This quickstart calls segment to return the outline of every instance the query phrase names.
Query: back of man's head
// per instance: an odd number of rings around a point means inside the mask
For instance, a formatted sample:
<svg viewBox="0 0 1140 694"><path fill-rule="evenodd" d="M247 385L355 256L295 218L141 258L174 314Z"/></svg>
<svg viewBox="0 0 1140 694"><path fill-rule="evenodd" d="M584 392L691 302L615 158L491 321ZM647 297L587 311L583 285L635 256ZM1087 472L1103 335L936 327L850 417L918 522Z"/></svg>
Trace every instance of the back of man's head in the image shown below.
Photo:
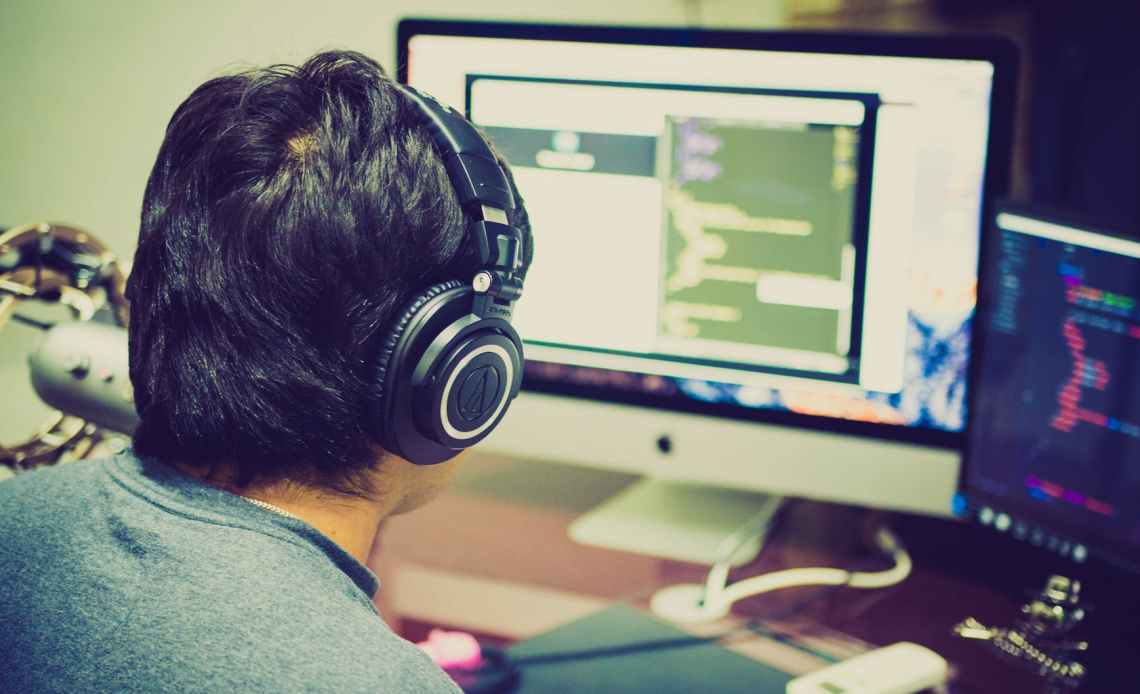
<svg viewBox="0 0 1140 694"><path fill-rule="evenodd" d="M174 113L146 189L138 244L129 284L131 376L141 420L134 442L138 454L195 465L232 467L238 484L289 479L353 494L365 491L361 474L376 464L377 449L363 417L376 390L372 370L377 343L399 309L418 291L445 279L468 279L474 267L474 249L465 236L462 214L439 155L409 100L373 60L353 52L321 53L300 66L277 66L214 79L200 86ZM524 232L529 263L529 224L523 214L511 221Z"/></svg>

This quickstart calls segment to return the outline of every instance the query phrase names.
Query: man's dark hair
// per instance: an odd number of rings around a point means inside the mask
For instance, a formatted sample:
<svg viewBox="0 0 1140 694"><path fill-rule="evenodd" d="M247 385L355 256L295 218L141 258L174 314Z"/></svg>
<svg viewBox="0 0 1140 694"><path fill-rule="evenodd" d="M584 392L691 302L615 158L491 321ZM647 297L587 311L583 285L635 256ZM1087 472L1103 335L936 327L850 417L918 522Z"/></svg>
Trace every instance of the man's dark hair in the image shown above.
<svg viewBox="0 0 1140 694"><path fill-rule="evenodd" d="M375 390L371 371L378 341L408 299L435 282L470 277L475 263L460 209L439 154L411 104L375 61L353 52L325 52L298 66L275 66L212 79L195 90L172 116L144 195L138 246L129 282L130 372L141 423L134 435L134 449L141 455L194 465L232 465L239 483L293 479L347 493L363 493L360 473L376 463L376 449L364 419ZM524 232L527 263L531 252L528 221L520 211L511 221Z"/></svg>

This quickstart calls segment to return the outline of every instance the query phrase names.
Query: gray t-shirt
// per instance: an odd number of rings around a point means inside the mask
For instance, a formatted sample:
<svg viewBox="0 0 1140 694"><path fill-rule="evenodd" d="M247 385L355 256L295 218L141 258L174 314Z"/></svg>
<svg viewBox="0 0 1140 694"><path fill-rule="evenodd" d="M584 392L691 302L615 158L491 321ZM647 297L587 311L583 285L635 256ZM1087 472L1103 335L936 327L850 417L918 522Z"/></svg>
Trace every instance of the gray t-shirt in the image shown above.
<svg viewBox="0 0 1140 694"><path fill-rule="evenodd" d="M371 603L379 584L374 574L311 525L256 506L232 494L201 483L157 462L122 455L102 461L82 461L22 474L0 483L0 692L455 692L459 689L420 650L390 631Z"/></svg>

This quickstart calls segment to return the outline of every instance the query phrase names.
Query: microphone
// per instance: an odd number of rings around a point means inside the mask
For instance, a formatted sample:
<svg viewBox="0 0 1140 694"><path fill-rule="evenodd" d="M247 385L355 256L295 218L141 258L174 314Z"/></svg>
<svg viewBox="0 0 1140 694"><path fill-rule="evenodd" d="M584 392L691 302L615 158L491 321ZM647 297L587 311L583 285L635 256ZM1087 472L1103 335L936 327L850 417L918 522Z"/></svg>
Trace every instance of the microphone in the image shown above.
<svg viewBox="0 0 1140 694"><path fill-rule="evenodd" d="M69 322L59 324L47 330L43 341L29 357L31 380L35 391L46 404L65 413L85 420L100 427L125 434L131 434L138 424L128 366L128 330L112 325L92 322Z"/></svg>

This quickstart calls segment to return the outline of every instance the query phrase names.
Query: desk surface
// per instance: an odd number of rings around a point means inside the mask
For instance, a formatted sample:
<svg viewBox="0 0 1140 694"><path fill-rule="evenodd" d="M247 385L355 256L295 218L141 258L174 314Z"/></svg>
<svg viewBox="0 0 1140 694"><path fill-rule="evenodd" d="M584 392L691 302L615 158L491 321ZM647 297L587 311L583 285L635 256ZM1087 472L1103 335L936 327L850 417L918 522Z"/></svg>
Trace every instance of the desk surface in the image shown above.
<svg viewBox="0 0 1140 694"><path fill-rule="evenodd" d="M577 692L606 692L610 694L689 694L693 692L717 692L721 694L783 694L791 677L778 669L731 651L712 641L702 642L631 607L618 604L510 648L510 654L520 669L520 694L553 694Z"/></svg>
<svg viewBox="0 0 1140 694"><path fill-rule="evenodd" d="M531 637L596 612L618 600L643 607L656 589L670 584L703 580L705 567L579 545L568 538L567 529L576 517L636 479L630 476L543 463L528 463L471 455L450 490L424 509L389 521L371 561L383 581L378 604L388 621L410 638L418 637L429 624L461 628L503 643ZM749 655L796 675L827 664L820 654L843 658L870 647L906 640L926 645L945 656L957 670L953 692L1037 692L1041 687L1032 677L980 648L951 636L951 627L968 615L990 623L1007 623L1014 618L1019 604L994 589L918 564L907 581L888 590L865 591L846 588L795 588L742 601L734 610L738 618L777 619L771 624L796 633L794 644L774 642L741 645ZM875 512L830 504L794 502L757 561L732 573L734 578L798 566L874 567L882 562L862 548L877 519Z"/></svg>

